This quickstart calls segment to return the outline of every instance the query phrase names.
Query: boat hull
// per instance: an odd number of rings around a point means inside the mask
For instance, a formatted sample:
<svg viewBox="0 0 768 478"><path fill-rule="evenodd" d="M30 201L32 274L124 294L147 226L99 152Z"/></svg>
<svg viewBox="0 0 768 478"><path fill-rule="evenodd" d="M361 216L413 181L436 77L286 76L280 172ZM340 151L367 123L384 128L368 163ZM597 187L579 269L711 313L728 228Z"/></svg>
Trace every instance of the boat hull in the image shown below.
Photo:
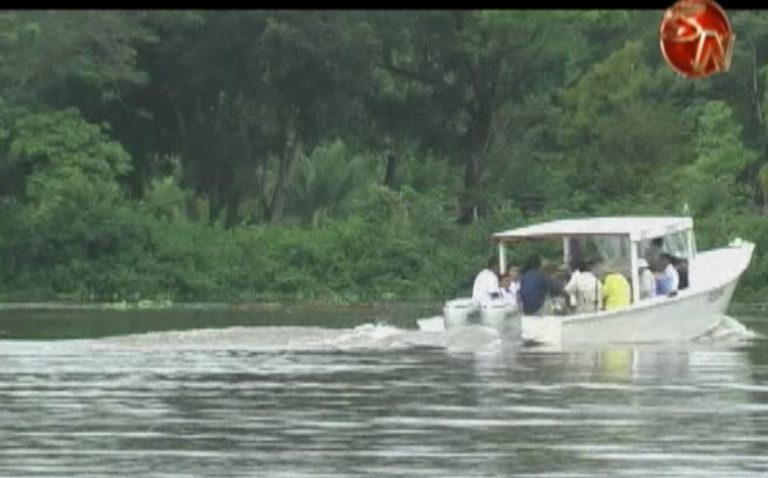
<svg viewBox="0 0 768 478"><path fill-rule="evenodd" d="M545 316L541 317L525 316L521 318L522 340L528 343L559 344L608 343L639 343L677 341L689 341L705 333L718 324L729 303L736 286L736 281L721 288L685 297L663 297L649 300L641 306L614 311L608 311L588 316L560 317Z"/></svg>
<svg viewBox="0 0 768 478"><path fill-rule="evenodd" d="M569 316L522 316L521 321L521 338L525 343L534 344L560 345L594 343L635 343L689 341L703 335L717 325L728 307L740 277L750 261L755 244L746 242L739 245L703 253L697 259L692 276L699 280L673 297L659 297L644 300L633 306L619 310Z"/></svg>

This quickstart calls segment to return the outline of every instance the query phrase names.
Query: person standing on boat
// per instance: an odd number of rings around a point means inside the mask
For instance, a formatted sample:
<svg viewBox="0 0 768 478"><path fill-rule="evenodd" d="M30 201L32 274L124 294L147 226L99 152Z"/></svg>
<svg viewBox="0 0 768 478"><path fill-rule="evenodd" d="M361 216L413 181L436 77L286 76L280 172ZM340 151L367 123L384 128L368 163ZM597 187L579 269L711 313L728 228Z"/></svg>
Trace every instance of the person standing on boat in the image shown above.
<svg viewBox="0 0 768 478"><path fill-rule="evenodd" d="M673 257L668 254L662 254L659 261L656 266L652 266L656 282L656 295L664 296L671 295L675 295L679 288L680 278L679 274L673 263Z"/></svg>
<svg viewBox="0 0 768 478"><path fill-rule="evenodd" d="M651 244L646 253L646 259L651 268L661 264L662 257L664 253L663 250L663 238L659 237L655 238L651 241Z"/></svg>
<svg viewBox="0 0 768 478"><path fill-rule="evenodd" d="M497 258L494 256L489 259L487 268L479 272L474 281L473 288L472 299L478 302L485 302L489 300L497 299L501 297L498 270L498 265Z"/></svg>
<svg viewBox="0 0 768 478"><path fill-rule="evenodd" d="M500 284L501 298L507 302L516 306L518 305L517 297L519 288L519 270L516 266L511 266L507 269L507 273L502 275L500 279Z"/></svg>
<svg viewBox="0 0 768 478"><path fill-rule="evenodd" d="M654 276L655 284L655 296L665 296L671 292L671 287L670 278L664 272L665 267L663 259L660 259L659 262L651 263L651 269Z"/></svg>
<svg viewBox="0 0 768 478"><path fill-rule="evenodd" d="M571 296L571 304L574 308L574 313L585 313L599 311L602 307L602 286L596 276L592 273L590 265L587 261L582 260L577 262L576 266L564 290Z"/></svg>
<svg viewBox="0 0 768 478"><path fill-rule="evenodd" d="M688 271L688 261L685 259L678 259L675 264L674 264L679 276L679 284L678 289L681 290L688 288L689 284Z"/></svg>
<svg viewBox="0 0 768 478"><path fill-rule="evenodd" d="M519 294L520 303L522 304L523 313L527 315L538 315L550 313L545 304L550 296L562 296L568 299L568 295L560 284L550 278L541 271L541 258L537 255L533 255L527 261L520 279Z"/></svg>
<svg viewBox="0 0 768 478"><path fill-rule="evenodd" d="M649 262L642 258L638 260L639 278L639 295L641 300L654 297L656 294L656 280L650 269Z"/></svg>
<svg viewBox="0 0 768 478"><path fill-rule="evenodd" d="M517 304L516 303L516 296L511 292L510 288L512 281L510 275L507 273L502 274L499 280L499 299L505 303L513 305Z"/></svg>
<svg viewBox="0 0 768 478"><path fill-rule="evenodd" d="M629 306L631 302L631 287L624 275L618 272L608 269L604 275L602 293L605 310L614 310L624 308Z"/></svg>

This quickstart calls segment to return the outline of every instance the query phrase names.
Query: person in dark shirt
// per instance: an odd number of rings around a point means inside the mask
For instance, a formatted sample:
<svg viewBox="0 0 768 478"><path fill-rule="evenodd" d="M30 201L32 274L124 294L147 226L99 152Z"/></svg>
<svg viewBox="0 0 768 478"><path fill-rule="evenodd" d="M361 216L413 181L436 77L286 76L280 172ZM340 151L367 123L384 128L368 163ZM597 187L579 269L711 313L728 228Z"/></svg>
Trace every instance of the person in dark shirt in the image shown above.
<svg viewBox="0 0 768 478"><path fill-rule="evenodd" d="M651 269L655 268L660 266L662 262L663 248L663 238L658 237L652 240L650 246L646 252L646 259Z"/></svg>
<svg viewBox="0 0 768 478"><path fill-rule="evenodd" d="M548 296L554 296L559 295L568 298L567 294L563 289L562 285L550 278L541 271L541 258L537 255L533 255L527 261L522 275L520 279L519 294L519 302L522 306L523 313L527 315L534 315L544 312L542 310Z"/></svg>
<svg viewBox="0 0 768 478"><path fill-rule="evenodd" d="M688 261L685 259L677 259L674 265L678 271L679 277L679 285L678 287L680 290L688 288L689 284L688 271Z"/></svg>

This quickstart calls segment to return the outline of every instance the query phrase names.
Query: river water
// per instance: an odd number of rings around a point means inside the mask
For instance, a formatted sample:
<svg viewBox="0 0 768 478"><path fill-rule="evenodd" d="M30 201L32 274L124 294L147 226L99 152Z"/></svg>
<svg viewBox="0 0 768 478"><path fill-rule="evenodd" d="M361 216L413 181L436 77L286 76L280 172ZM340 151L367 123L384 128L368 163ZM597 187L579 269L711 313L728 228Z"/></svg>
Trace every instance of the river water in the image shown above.
<svg viewBox="0 0 768 478"><path fill-rule="evenodd" d="M598 347L556 352L520 348L477 326L459 333L444 333L435 317L404 323L381 321L323 327L296 320L296 325L240 325L95 336L81 329L82 338L5 338L0 344L0 476L178 476L349 477L367 476L452 477L548 476L557 477L767 476L768 470L768 352L759 317L739 317L739 323L726 318L721 332L697 343L635 347Z"/></svg>

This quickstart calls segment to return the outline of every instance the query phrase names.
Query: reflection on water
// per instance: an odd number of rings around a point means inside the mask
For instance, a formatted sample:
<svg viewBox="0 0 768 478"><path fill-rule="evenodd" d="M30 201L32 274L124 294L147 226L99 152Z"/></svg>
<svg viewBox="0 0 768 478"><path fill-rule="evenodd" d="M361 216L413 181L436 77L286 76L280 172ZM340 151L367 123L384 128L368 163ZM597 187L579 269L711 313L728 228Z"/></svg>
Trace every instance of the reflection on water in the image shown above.
<svg viewBox="0 0 768 478"><path fill-rule="evenodd" d="M351 328L261 326L150 333L107 338L51 341L0 340L0 476L334 476L569 476L765 476L768 472L768 357L761 352L766 341L735 329L692 344L645 347L612 347L559 351L521 349L500 339L494 332L479 328L448 334L427 319L422 331L372 323Z"/></svg>

